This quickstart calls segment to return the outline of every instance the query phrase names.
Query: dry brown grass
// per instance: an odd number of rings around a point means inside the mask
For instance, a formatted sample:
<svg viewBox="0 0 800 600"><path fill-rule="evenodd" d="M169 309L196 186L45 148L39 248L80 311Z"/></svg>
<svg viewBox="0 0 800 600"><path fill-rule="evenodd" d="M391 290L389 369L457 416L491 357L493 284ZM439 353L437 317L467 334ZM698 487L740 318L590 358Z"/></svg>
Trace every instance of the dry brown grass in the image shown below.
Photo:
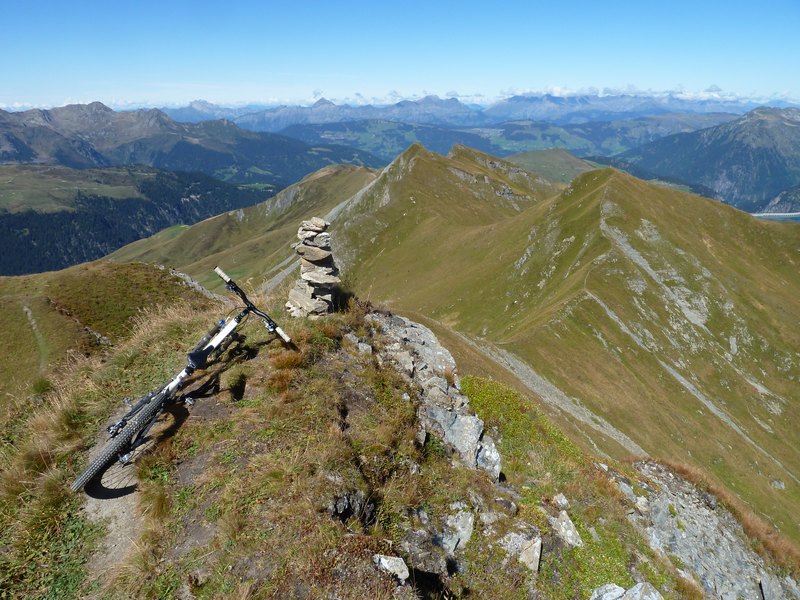
<svg viewBox="0 0 800 600"><path fill-rule="evenodd" d="M449 365L444 369L443 376L447 383L451 387L456 385L457 377L457 369Z"/></svg>
<svg viewBox="0 0 800 600"><path fill-rule="evenodd" d="M674 461L662 459L657 461L699 488L715 496L733 515L742 526L744 531L757 552L780 567L789 571L796 576L800 574L800 548L794 543L764 519L755 513L740 499L708 477L706 473L696 467Z"/></svg>
<svg viewBox="0 0 800 600"><path fill-rule="evenodd" d="M270 356L270 362L273 368L278 369L291 369L300 367L303 362L303 356L300 352L288 349L284 349Z"/></svg>

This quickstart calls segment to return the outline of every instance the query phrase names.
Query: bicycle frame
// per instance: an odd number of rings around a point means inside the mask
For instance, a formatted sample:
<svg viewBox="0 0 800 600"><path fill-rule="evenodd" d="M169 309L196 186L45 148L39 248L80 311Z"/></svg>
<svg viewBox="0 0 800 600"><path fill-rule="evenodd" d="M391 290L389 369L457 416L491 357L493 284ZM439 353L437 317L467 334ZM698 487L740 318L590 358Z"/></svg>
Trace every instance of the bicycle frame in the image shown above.
<svg viewBox="0 0 800 600"><path fill-rule="evenodd" d="M214 271L224 280L227 289L233 292L244 302L245 306L238 314L216 324L187 355L187 364L177 375L158 390L150 393L140 399L125 416L107 428L110 437L107 447L72 484L73 491L81 490L116 454L121 463L128 463L134 450L143 444L149 431L155 423L167 404L174 401L176 393L184 387L188 378L198 369L202 369L206 367L210 355L228 340L247 316L252 312L263 320L268 331L277 335L287 344L291 344L291 339L271 318L268 314L257 308L238 285L217 266ZM185 403L189 404L193 402L191 398L182 398Z"/></svg>

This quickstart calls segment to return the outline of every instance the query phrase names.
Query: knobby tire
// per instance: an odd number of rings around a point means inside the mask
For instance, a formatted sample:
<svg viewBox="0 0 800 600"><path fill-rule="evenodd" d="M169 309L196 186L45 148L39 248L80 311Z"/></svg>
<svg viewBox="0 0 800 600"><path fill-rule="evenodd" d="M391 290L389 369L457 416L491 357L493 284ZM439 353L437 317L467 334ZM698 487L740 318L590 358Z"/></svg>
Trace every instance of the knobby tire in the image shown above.
<svg viewBox="0 0 800 600"><path fill-rule="evenodd" d="M98 473L117 456L126 445L130 444L136 434L147 425L152 418L163 408L163 393L159 393L152 398L150 402L135 415L131 419L117 435L109 440L103 450L73 482L70 489L76 493L85 487L92 479Z"/></svg>

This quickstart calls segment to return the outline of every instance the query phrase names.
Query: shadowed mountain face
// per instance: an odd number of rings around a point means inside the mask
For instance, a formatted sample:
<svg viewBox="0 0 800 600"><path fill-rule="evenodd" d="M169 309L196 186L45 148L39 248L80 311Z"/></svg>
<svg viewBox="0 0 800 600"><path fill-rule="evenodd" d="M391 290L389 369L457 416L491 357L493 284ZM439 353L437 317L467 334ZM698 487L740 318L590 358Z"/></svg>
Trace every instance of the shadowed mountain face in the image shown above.
<svg viewBox="0 0 800 600"><path fill-rule="evenodd" d="M800 456L797 423L800 418L800 327L794 317L800 310L800 227L793 223L763 222L723 204L646 183L611 169L584 172L565 188L499 159L461 147L445 158L414 145L378 174L361 170L329 172L283 192L304 200L296 216L331 213L334 252L347 282L358 295L426 320L466 353L478 349L511 372L550 407L552 414L589 448L617 457L649 454L698 466L797 541L800 537ZM225 226L231 217L219 217L182 231L183 240L219 233L220 248L230 244L245 249L257 235L273 235L268 260L276 267L289 256L293 230L288 224L254 233ZM192 247L157 236L116 253L120 258L169 257L168 247ZM264 210L277 219L294 205L289 195L249 210L243 224ZM212 263L197 253L181 256L177 265L189 271ZM241 276L265 273L263 264L239 262Z"/></svg>
<svg viewBox="0 0 800 600"><path fill-rule="evenodd" d="M200 173L169 172L146 167L111 167L100 169L77 169L40 165L0 165L0 275L16 275L54 270L102 257L124 245L177 224L191 224L219 213L253 205L265 196L257 190L237 187Z"/></svg>
<svg viewBox="0 0 800 600"><path fill-rule="evenodd" d="M307 174L331 163L379 164L379 159L354 149L322 144L311 147L297 140L277 135L242 130L229 121L209 121L198 124L177 123L156 109L122 112L116 112L98 102L87 105L72 105L50 110L33 110L16 113L0 112L0 162L15 163L46 163L78 168L115 165L146 165L170 170L199 171L226 181L242 184L254 184L269 190L276 190L297 181Z"/></svg>
<svg viewBox="0 0 800 600"><path fill-rule="evenodd" d="M744 210L758 212L783 191L800 184L800 110L795 108L779 109L759 108L734 121L699 131L666 137L622 154L619 158L638 168L661 176L674 178L709 188L722 200Z"/></svg>
<svg viewBox="0 0 800 600"><path fill-rule="evenodd" d="M800 186L798 186L784 191L774 198L765 208L765 212L774 213L800 213Z"/></svg>

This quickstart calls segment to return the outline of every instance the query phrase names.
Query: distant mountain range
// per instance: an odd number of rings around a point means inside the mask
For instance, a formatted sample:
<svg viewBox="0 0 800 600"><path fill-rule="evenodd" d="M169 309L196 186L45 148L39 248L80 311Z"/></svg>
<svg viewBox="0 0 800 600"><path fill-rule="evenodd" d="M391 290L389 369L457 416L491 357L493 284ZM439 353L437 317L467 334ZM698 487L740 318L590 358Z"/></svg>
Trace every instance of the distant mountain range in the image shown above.
<svg viewBox="0 0 800 600"><path fill-rule="evenodd" d="M759 108L743 116L727 123L693 132L672 135L620 154L615 164L623 167L628 165L656 175L675 179L710 189L717 198L746 211L757 212L767 209L772 210L787 199L770 204L785 191L800 185L800 108Z"/></svg>
<svg viewBox="0 0 800 600"><path fill-rule="evenodd" d="M505 156L513 153L561 148L580 156L608 156L631 149L671 134L694 131L736 119L737 115L726 113L672 113L632 119L560 126L549 122L528 120L503 122L489 127L459 127L380 120L368 120L323 124L297 124L286 127L280 133L313 144L340 144L350 146L380 157L389 162L412 143L420 143L430 150L446 155L454 145L459 144L499 156Z"/></svg>
<svg viewBox="0 0 800 600"><path fill-rule="evenodd" d="M277 132L292 125L325 124L369 120L384 120L454 127L480 127L509 121L528 120L546 121L561 125L635 118L673 113L728 113L741 114L764 104L747 100L725 99L693 99L675 95L652 95L636 94L558 96L547 94L513 96L486 107L465 104L454 98L444 99L431 95L418 100L404 100L394 104L382 105L338 105L324 98L309 106L282 106L259 109L255 107L229 108L198 100L185 107L161 109L176 120L191 122L227 117L246 129ZM778 107L792 105L779 101L767 104Z"/></svg>
<svg viewBox="0 0 800 600"><path fill-rule="evenodd" d="M0 163L46 163L78 168L132 165L143 165L178 171L199 171L223 180L239 184L253 184L267 190L275 191L328 164L345 163L373 166L380 164L379 159L355 149L323 144L312 147L298 140L275 134L246 131L227 120L207 121L196 124L177 122L157 109L117 112L97 102L88 105L71 105L50 110L34 110L19 112L0 111Z"/></svg>

